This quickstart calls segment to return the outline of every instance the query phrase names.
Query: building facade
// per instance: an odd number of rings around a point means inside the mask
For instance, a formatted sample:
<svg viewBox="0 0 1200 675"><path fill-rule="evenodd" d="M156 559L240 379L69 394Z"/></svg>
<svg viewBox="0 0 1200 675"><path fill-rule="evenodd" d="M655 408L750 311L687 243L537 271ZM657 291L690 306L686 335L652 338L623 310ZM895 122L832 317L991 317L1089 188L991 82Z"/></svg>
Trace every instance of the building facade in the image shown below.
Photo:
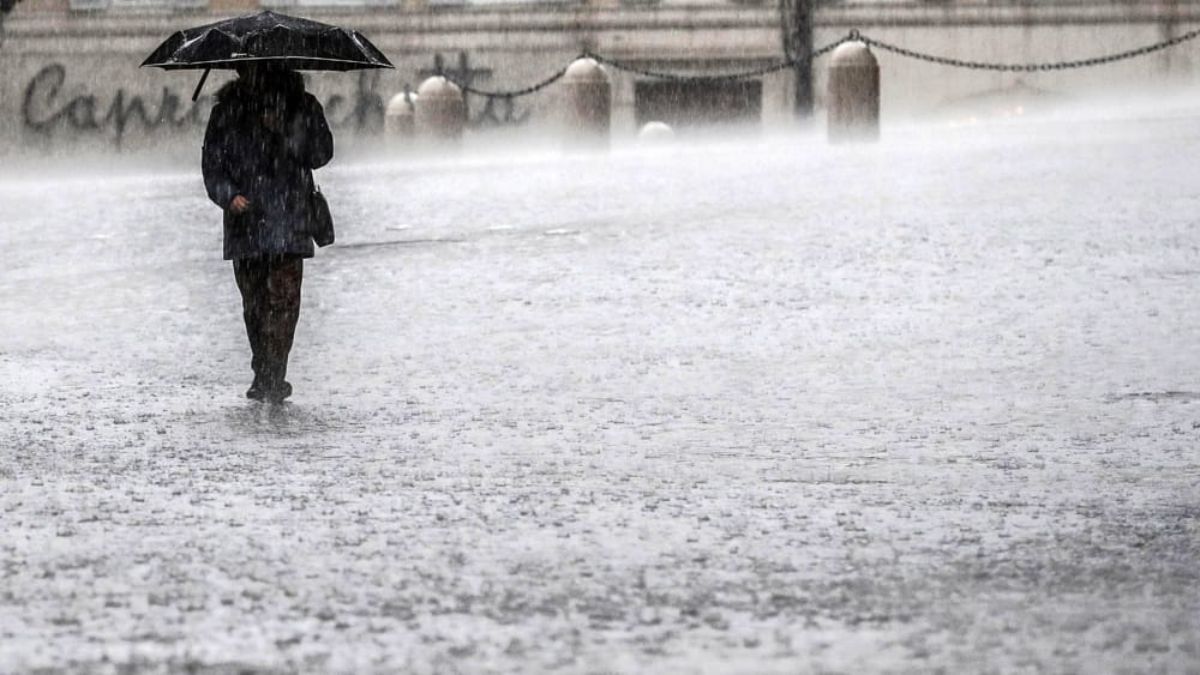
<svg viewBox="0 0 1200 675"><path fill-rule="evenodd" d="M199 101L190 101L198 73L137 68L142 59L172 31L265 7L356 28L371 38L397 66L395 71L313 75L309 80L342 138L371 139L382 133L385 106L392 97L440 69L483 89L510 89L541 80L587 49L641 68L687 74L741 72L781 61L790 3L772 0L138 0L23 0L6 16L0 32L0 154L83 147L125 152L168 146L195 147L222 75L215 73ZM815 9L814 45L822 46L854 30L914 50L986 62L1047 62L1084 58L1136 48L1178 36L1200 25L1200 0L1084 2L1065 0L1010 2L825 2ZM1181 89L1193 85L1199 40L1146 56L1096 68L1020 74L953 68L882 53L884 118L970 113L975 108L1078 98L1132 87ZM794 125L795 76L788 70L735 82L671 82L622 71L613 72L614 134L629 135L644 121L660 119L679 125L726 122L773 127ZM469 97L471 133L553 129L557 90L552 86L527 98ZM824 61L815 62L819 113Z"/></svg>

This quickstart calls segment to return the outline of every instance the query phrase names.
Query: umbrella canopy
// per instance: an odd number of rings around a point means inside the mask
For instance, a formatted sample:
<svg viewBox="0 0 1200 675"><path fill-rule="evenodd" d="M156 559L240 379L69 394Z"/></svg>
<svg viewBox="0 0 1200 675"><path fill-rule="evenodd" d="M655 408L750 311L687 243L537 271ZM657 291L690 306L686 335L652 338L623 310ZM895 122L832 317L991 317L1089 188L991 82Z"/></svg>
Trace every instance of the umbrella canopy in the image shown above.
<svg viewBox="0 0 1200 675"><path fill-rule="evenodd" d="M341 71L375 68L394 68L389 60L359 32L327 24L268 11L252 15L238 17L176 32L151 53L141 65L169 69L233 69L242 64L267 62L301 70L324 70Z"/></svg>

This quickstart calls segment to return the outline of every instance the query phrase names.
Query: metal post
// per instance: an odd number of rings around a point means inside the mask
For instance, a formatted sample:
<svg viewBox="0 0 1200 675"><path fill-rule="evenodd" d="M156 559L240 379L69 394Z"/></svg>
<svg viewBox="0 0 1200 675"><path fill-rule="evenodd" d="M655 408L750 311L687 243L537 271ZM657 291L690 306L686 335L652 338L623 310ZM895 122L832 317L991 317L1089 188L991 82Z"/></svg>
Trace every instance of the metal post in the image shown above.
<svg viewBox="0 0 1200 675"><path fill-rule="evenodd" d="M795 113L798 119L807 119L812 116L814 107L814 83L812 61L812 52L814 48L814 8L817 0L791 0L792 10L791 24L790 55L796 60L795 73Z"/></svg>
<svg viewBox="0 0 1200 675"><path fill-rule="evenodd" d="M15 5L16 0L0 0L0 48L4 47L3 46L5 35L5 20L8 13L12 10Z"/></svg>
<svg viewBox="0 0 1200 675"><path fill-rule="evenodd" d="M1160 33L1164 41L1177 38L1180 16L1179 0L1167 0L1163 9L1160 26ZM1168 49L1163 51L1160 62L1164 77L1171 77L1176 66L1175 50Z"/></svg>

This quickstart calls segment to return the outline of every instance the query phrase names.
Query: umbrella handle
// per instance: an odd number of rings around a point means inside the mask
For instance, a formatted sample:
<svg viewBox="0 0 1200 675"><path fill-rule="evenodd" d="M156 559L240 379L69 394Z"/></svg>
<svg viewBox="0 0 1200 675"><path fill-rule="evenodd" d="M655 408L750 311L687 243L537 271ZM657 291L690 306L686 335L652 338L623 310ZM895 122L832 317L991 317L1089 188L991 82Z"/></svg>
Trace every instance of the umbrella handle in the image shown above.
<svg viewBox="0 0 1200 675"><path fill-rule="evenodd" d="M211 69L206 68L195 89L192 96L192 101L195 102L198 98L203 87L209 75Z"/></svg>

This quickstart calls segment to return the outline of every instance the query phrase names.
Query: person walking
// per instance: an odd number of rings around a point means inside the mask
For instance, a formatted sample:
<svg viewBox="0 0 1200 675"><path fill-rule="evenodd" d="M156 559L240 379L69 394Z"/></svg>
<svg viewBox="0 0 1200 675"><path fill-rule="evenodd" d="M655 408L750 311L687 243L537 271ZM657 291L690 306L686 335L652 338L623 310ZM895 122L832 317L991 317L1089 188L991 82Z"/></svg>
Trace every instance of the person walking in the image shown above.
<svg viewBox="0 0 1200 675"><path fill-rule="evenodd" d="M303 77L293 70L270 62L237 67L238 76L219 91L206 131L202 154L202 172L208 196L224 213L224 258L231 261L242 301L244 322L252 354L253 381L245 395L251 399L279 402L291 396L292 387L286 380L289 356L299 316L304 259L314 256L314 242L322 247L334 241L323 197L317 192L311 171L328 163L333 155L333 140L320 102L305 90Z"/></svg>

